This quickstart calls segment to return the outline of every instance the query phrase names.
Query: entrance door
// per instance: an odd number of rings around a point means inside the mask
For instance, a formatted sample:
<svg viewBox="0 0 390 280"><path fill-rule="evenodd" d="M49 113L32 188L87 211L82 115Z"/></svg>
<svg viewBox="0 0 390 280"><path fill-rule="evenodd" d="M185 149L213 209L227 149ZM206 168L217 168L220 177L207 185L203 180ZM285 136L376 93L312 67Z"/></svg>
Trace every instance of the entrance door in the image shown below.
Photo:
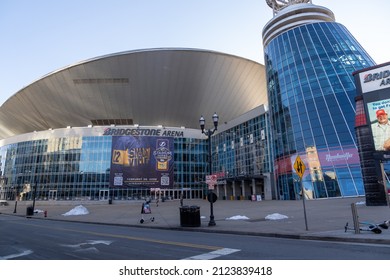
<svg viewBox="0 0 390 280"><path fill-rule="evenodd" d="M51 200L57 200L57 190L49 190L49 195L48 199Z"/></svg>
<svg viewBox="0 0 390 280"><path fill-rule="evenodd" d="M99 193L99 200L108 200L109 198L109 190L100 190Z"/></svg>

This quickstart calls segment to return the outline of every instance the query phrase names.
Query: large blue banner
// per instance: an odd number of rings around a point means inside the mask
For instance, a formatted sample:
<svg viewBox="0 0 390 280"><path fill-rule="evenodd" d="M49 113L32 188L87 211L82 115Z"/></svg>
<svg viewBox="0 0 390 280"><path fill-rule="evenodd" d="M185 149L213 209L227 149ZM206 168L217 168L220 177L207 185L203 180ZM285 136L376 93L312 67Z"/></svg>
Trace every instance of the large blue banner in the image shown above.
<svg viewBox="0 0 390 280"><path fill-rule="evenodd" d="M138 136L112 136L112 155L110 175L110 187L117 187L125 186L129 187L166 188L173 186L174 138L170 137L166 137L162 138L158 137Z"/></svg>

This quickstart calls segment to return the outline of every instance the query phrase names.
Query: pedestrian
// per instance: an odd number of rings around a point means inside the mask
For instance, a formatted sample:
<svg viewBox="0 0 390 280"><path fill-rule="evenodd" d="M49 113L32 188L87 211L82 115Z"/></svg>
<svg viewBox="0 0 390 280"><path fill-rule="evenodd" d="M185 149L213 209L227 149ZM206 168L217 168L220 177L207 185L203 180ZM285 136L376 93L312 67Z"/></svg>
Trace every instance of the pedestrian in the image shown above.
<svg viewBox="0 0 390 280"><path fill-rule="evenodd" d="M180 205L183 206L183 193L181 193L180 196Z"/></svg>

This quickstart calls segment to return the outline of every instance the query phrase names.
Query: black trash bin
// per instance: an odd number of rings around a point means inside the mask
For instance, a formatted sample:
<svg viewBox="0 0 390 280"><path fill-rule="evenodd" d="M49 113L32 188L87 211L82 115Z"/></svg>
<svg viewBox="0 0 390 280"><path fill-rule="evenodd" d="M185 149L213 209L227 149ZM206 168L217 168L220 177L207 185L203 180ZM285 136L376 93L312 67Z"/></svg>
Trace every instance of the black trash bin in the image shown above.
<svg viewBox="0 0 390 280"><path fill-rule="evenodd" d="M109 198L108 200L108 204L110 204L111 205L113 201L112 202L112 198Z"/></svg>
<svg viewBox="0 0 390 280"><path fill-rule="evenodd" d="M198 206L183 206L181 207L180 208L180 223L182 227L198 227L201 225L200 216L200 207Z"/></svg>
<svg viewBox="0 0 390 280"><path fill-rule="evenodd" d="M28 206L26 210L26 216L33 216L34 212L33 214L34 210L32 206Z"/></svg>

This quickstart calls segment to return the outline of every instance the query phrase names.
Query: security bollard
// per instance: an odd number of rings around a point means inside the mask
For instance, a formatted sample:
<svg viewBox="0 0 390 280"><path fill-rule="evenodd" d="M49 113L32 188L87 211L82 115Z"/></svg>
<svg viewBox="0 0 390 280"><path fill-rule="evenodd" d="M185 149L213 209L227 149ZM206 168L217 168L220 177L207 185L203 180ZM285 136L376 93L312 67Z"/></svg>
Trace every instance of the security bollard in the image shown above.
<svg viewBox="0 0 390 280"><path fill-rule="evenodd" d="M353 203L351 205L353 221L355 232L355 234L360 234L360 228L359 219L357 211L356 205L357 204Z"/></svg>

